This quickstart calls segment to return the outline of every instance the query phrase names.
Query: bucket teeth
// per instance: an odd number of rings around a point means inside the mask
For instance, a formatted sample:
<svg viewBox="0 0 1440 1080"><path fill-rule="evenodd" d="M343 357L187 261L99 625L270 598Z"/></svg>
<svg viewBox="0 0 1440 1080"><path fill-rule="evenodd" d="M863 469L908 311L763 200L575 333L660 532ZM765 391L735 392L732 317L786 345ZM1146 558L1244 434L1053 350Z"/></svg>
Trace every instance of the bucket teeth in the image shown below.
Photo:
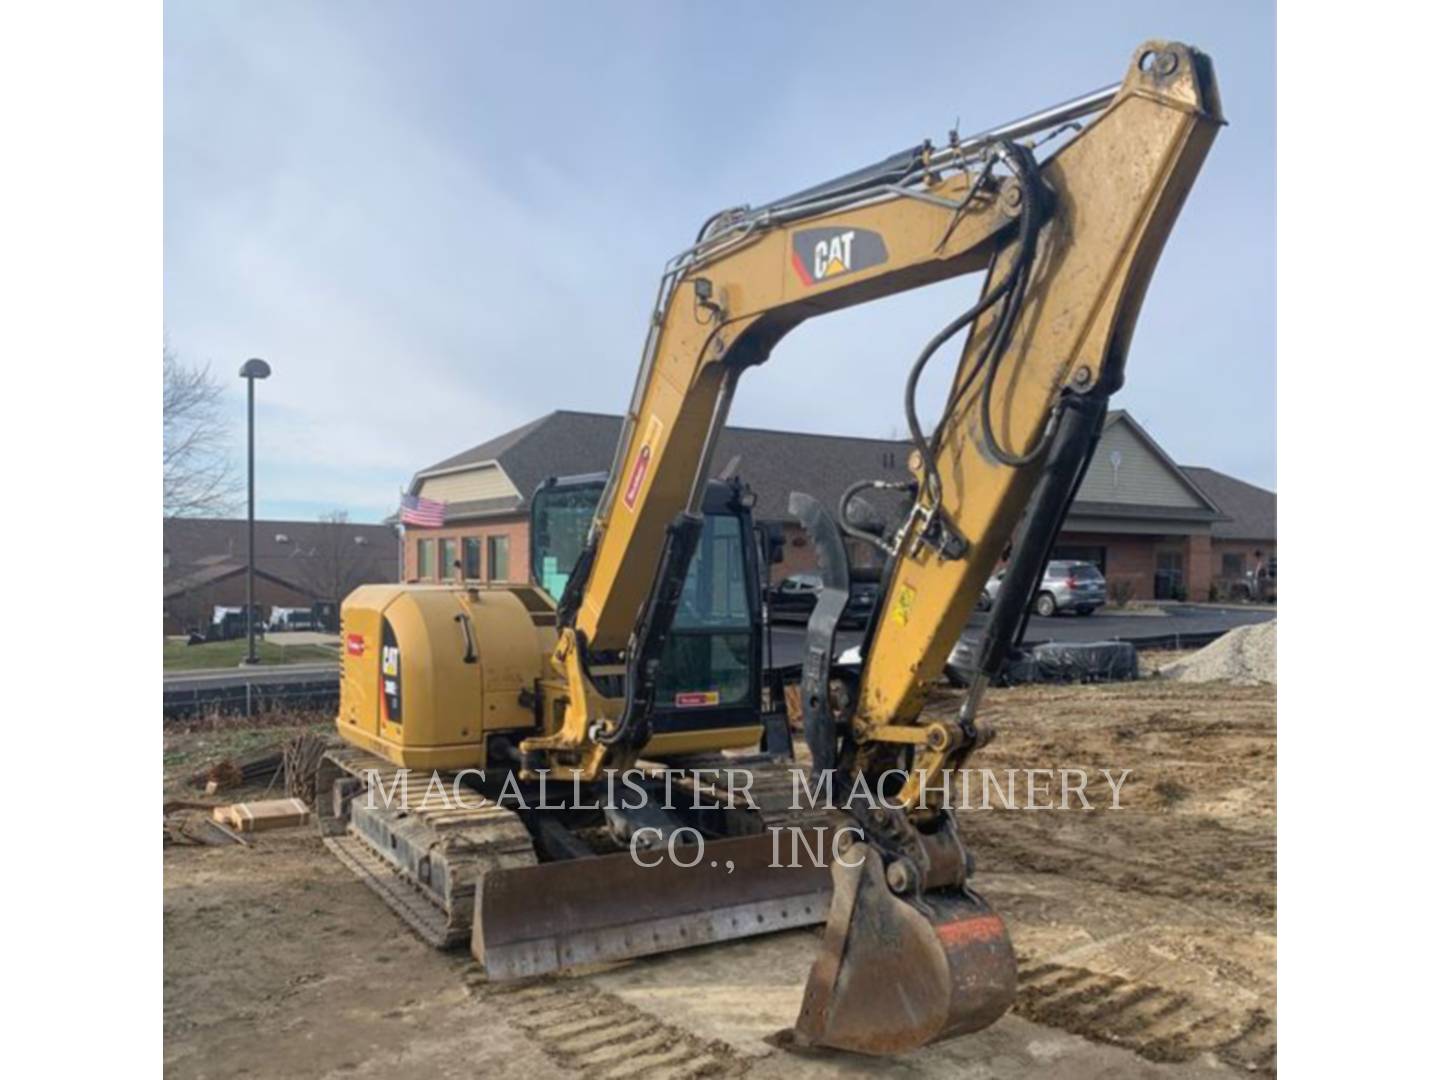
<svg viewBox="0 0 1440 1080"><path fill-rule="evenodd" d="M891 1054L909 1051L946 1037L981 1030L1002 1016L1016 997L1016 962L1005 925L980 896L964 886L926 892L918 904L895 895L887 885L880 852L858 843L832 864L834 891L821 951L811 970L795 1032L797 1045L827 1047L865 1054Z"/></svg>

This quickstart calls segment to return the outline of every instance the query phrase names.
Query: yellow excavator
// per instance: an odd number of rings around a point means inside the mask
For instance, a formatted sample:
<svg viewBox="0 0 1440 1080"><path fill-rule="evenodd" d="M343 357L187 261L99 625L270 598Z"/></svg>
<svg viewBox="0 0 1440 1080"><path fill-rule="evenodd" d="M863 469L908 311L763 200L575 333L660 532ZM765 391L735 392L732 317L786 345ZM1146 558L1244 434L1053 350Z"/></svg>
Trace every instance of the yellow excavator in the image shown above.
<svg viewBox="0 0 1440 1080"><path fill-rule="evenodd" d="M1144 293L1166 239L1223 119L1209 58L1184 44L1152 40L1138 49L1120 83L975 136L922 144L782 200L718 212L665 268L612 468L603 478L546 484L532 501L535 585L367 585L346 600L339 748L322 765L326 843L426 937L443 946L466 940L490 978L509 978L826 921L795 1029L797 1043L884 1055L989 1025L1015 997L1015 961L1003 921L971 886L972 866L945 783L991 735L979 709L988 682L1007 657L1117 387ZM755 691L755 536L743 487L712 483L712 455L740 378L803 320L972 272L985 275L979 300L933 335L910 367L903 400L912 445L909 482L857 482L831 512L800 493L790 503L814 540L824 584L808 627L800 695L813 779L829 778L837 802L862 787L885 798L853 801L833 847L835 817L799 815L770 795L733 806L734 777L691 775L677 800L664 766L753 750L768 725ZM953 716L921 710L998 559L1008 550L1008 569L978 652L978 669ZM873 545L884 564L858 667L833 663L835 627L848 594L847 543ZM927 430L915 405L921 373L965 330L939 420ZM784 828L827 855L818 865L776 855ZM884 488L905 509L888 521L863 505L865 491ZM651 798L613 799L616 775Z"/></svg>

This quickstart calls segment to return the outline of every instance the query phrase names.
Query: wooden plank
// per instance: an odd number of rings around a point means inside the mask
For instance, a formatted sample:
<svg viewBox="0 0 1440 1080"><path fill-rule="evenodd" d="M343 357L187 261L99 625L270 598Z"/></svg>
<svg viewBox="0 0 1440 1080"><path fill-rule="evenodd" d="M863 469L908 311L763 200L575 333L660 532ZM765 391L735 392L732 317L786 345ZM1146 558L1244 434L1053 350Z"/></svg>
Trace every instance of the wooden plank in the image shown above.
<svg viewBox="0 0 1440 1080"><path fill-rule="evenodd" d="M310 820L310 811L302 801L296 798L287 798L234 804L215 808L213 814L214 820L223 825L228 825L242 833L305 825Z"/></svg>

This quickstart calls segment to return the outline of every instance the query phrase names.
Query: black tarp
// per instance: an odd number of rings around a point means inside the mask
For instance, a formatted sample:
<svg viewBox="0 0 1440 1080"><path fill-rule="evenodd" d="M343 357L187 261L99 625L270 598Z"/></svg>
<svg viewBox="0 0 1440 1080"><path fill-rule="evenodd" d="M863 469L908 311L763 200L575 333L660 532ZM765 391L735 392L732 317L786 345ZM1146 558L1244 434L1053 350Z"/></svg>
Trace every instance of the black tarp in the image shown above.
<svg viewBox="0 0 1440 1080"><path fill-rule="evenodd" d="M1047 643L1024 647L1011 656L997 680L998 685L1018 685L1032 683L1060 683L1125 681L1139 678L1138 656L1134 645L1127 642L1109 641L1088 643ZM967 638L952 653L946 672L953 680L965 685L975 667L975 642Z"/></svg>

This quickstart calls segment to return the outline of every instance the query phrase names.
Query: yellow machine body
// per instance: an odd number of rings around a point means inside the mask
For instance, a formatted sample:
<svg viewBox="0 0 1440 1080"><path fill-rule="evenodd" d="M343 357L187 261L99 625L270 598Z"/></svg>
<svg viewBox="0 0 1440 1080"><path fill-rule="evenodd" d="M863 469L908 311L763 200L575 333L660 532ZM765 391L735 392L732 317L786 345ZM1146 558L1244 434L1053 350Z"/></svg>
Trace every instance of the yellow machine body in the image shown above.
<svg viewBox="0 0 1440 1080"><path fill-rule="evenodd" d="M527 586L466 585L366 585L352 592L342 607L342 668L337 730L343 740L403 768L450 771L488 767L487 737L500 732L546 734L534 701L543 699L539 681L550 676L549 659L556 646L554 603L543 591ZM763 729L759 726L655 733L643 751L650 756L709 752L756 745ZM617 712L621 702L604 699Z"/></svg>

